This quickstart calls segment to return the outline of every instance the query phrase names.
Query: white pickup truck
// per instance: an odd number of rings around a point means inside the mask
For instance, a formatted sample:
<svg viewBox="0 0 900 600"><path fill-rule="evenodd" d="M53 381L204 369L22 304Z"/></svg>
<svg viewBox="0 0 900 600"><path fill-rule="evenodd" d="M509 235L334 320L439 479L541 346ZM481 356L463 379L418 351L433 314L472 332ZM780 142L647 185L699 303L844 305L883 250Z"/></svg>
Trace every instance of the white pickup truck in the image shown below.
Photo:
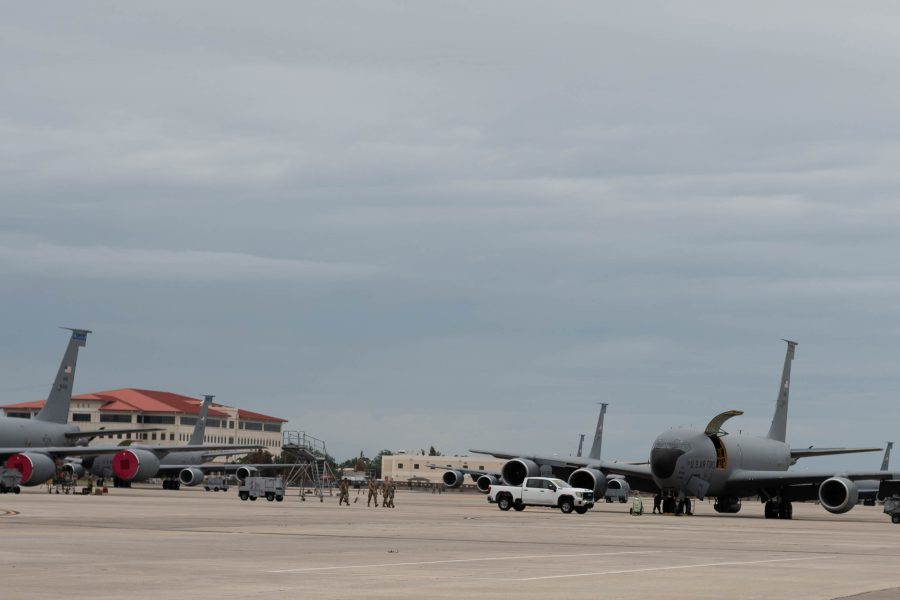
<svg viewBox="0 0 900 600"><path fill-rule="evenodd" d="M594 494L592 490L571 487L566 482L556 478L538 477L528 477L521 486L492 485L488 494L488 502L497 504L500 510L507 511L512 508L519 512L528 506L558 507L562 512L567 514L574 511L580 514L586 513L594 504Z"/></svg>

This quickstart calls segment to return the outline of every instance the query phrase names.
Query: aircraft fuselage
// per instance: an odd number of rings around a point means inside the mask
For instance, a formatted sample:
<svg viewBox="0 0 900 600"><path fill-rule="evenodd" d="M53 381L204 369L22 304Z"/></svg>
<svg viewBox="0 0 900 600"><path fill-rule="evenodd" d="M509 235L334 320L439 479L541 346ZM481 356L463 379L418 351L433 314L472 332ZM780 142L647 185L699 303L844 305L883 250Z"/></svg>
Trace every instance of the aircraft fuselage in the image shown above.
<svg viewBox="0 0 900 600"><path fill-rule="evenodd" d="M69 438L65 434L69 432L76 432L80 429L75 425L62 424L23 418L7 417L0 417L0 447L7 448L32 447L37 448L52 446L73 446L76 438Z"/></svg>
<svg viewBox="0 0 900 600"><path fill-rule="evenodd" d="M654 481L660 489L700 498L711 496L723 496L728 494L728 480L732 473L739 470L786 471L791 463L790 447L786 443L775 440L746 435L734 434L719 436L708 436L704 431L675 429L666 432L657 437L651 450L650 464Z"/></svg>

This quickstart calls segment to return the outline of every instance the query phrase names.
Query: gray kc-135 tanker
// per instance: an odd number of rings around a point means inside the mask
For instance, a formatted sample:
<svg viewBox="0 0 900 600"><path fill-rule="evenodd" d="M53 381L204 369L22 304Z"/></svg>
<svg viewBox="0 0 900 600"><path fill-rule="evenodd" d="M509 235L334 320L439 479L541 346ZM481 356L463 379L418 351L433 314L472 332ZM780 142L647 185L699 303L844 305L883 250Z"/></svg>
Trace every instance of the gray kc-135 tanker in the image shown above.
<svg viewBox="0 0 900 600"><path fill-rule="evenodd" d="M525 478L540 475L542 466L549 466L557 476L567 476L571 485L595 490L596 495L603 495L609 474L623 475L631 487L643 491L662 492L666 508L671 509L676 499L715 497L715 510L721 513L738 513L743 498L758 497L765 505L764 515L768 518L792 519L792 501L817 500L831 513L845 513L858 503L860 489L857 483L866 480L880 481L882 490L895 489L899 476L885 471L843 473L834 471L794 472L788 470L799 458L876 451L881 448L812 448L792 449L786 442L786 433L791 367L797 343L785 340L788 344L776 407L768 434L764 437L726 433L721 426L729 419L744 413L736 410L726 411L713 418L703 430L677 428L661 433L651 446L649 466L599 460L526 455L478 450L472 451L509 459L502 468L501 476L508 485L520 485Z"/></svg>
<svg viewBox="0 0 900 600"><path fill-rule="evenodd" d="M146 478L145 473L158 471L160 459L173 452L209 452L215 450L257 449L259 445L214 445L190 444L186 446L153 446L152 451L144 448L124 449L120 446L87 446L91 439L100 435L154 431L159 430L154 428L134 429L105 429L83 432L78 426L67 423L79 347L85 347L89 330L71 329L72 333L52 387L45 404L35 418L0 417L0 459L5 460L5 469L19 471L21 485L32 486L41 484L53 477L60 462L77 457L96 457L111 456L114 464L117 456L122 458L122 469L132 479ZM68 463L70 469L78 469L74 463Z"/></svg>

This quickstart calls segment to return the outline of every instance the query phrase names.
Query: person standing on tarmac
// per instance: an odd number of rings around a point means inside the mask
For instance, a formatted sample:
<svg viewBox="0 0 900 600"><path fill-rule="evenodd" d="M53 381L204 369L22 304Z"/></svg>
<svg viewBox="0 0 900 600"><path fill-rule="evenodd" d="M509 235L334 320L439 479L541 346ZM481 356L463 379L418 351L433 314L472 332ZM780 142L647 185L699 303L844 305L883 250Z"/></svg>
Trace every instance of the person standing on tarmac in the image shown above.
<svg viewBox="0 0 900 600"><path fill-rule="evenodd" d="M662 514L661 504L662 502L662 495L658 492L654 497L653 510L653 514L657 513Z"/></svg>
<svg viewBox="0 0 900 600"><path fill-rule="evenodd" d="M339 499L339 507L343 502L348 506L350 505L349 500L349 482L347 478L343 478L340 484L339 490L340 494Z"/></svg>
<svg viewBox="0 0 900 600"><path fill-rule="evenodd" d="M390 477L385 477L383 480L381 492L382 492L382 507L388 507L389 489L391 480Z"/></svg>
<svg viewBox="0 0 900 600"><path fill-rule="evenodd" d="M389 493L388 500L390 508L394 508L394 499L396 488L395 482L392 479L389 486Z"/></svg>
<svg viewBox="0 0 900 600"><path fill-rule="evenodd" d="M367 506L371 506L372 500L374 499L376 509L378 506L378 490L377 483L376 479L373 477L369 479L368 486L368 501Z"/></svg>

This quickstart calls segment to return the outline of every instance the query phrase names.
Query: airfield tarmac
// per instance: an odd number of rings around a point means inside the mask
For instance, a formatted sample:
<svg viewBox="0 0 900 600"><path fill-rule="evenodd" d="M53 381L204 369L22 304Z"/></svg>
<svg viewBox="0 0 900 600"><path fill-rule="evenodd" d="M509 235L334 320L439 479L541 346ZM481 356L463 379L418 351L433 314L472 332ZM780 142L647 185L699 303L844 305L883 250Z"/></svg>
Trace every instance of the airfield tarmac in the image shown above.
<svg viewBox="0 0 900 600"><path fill-rule="evenodd" d="M303 501L293 495L281 502L241 502L234 487L226 494L193 489L170 491L149 488L113 489L103 497L50 495L42 488L0 497L0 568L4 574L0 597L5 599L82 598L102 599L219 598L279 597L283 593L320 598L540 598L754 598L829 599L853 596L859 600L900 599L900 531L878 507L857 507L847 515L833 516L813 504L796 504L794 521L766 521L759 503L746 503L740 516L718 516L707 503L698 503L695 517L630 516L625 504L603 504L584 516L543 509L501 512L478 494L397 492L397 509L366 508L364 494L351 493L351 507L338 507L336 497Z"/></svg>

